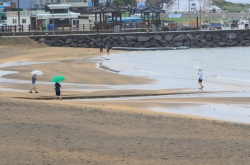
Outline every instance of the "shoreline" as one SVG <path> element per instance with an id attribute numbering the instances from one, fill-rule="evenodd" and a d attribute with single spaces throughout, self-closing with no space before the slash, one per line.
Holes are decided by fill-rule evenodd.
<path id="1" fill-rule="evenodd" d="M 63 88 L 62 93 L 62 98 L 68 100 L 71 105 L 75 104 L 74 99 L 84 99 L 81 106 L 85 106 L 87 104 L 85 100 L 88 98 L 96 99 L 97 102 L 103 102 L 104 98 L 108 98 L 113 99 L 112 104 L 126 108 L 122 102 L 118 103 L 117 98 L 121 97 L 125 100 L 129 100 L 127 107 L 134 109 L 147 109 L 146 111 L 150 110 L 149 105 L 148 107 L 140 106 L 146 104 L 142 101 L 138 102 L 132 101 L 134 100 L 128 97 L 140 98 L 148 98 L 144 96 L 155 96 L 154 101 L 154 107 L 151 111 L 164 107 L 161 100 L 156 97 L 162 96 L 167 98 L 176 96 L 181 98 L 171 99 L 174 102 L 189 102 L 195 105 L 206 103 L 214 104 L 216 106 L 222 106 L 219 104 L 226 104 L 223 102 L 217 102 L 217 98 L 208 97 L 203 99 L 199 99 L 199 94 L 212 95 L 223 92 L 223 91 L 202 91 L 190 88 L 156 89 L 151 89 L 137 88 L 146 84 L 152 84 L 155 80 L 151 79 L 120 74 L 107 67 L 96 67 L 104 60 L 109 60 L 107 55 L 100 57 L 101 53 L 96 49 L 87 49 L 87 52 L 92 56 L 84 56 L 77 54 L 81 51 L 80 49 L 64 48 L 64 55 L 60 55 L 61 58 L 58 59 L 59 48 L 49 48 L 52 49 L 42 53 L 38 58 L 31 54 L 27 55 L 24 51 L 25 58 L 19 57 L 21 59 L 21 63 L 13 64 L 17 66 L 2 68 L 0 70 L 13 71 L 19 71 L 19 74 L 6 75 L 2 78 L 10 78 L 14 80 L 27 80 L 21 84 L 12 84 L 0 83 L 1 89 L 6 88 L 7 90 L 4 95 L 18 99 L 47 100 L 54 100 L 54 95 L 51 89 L 52 89 L 53 83 L 47 82 L 49 78 L 53 76 L 57 72 L 53 72 L 53 68 L 61 68 L 62 75 L 66 75 L 68 81 L 62 84 Z M 26 90 L 20 91 L 20 89 L 25 89 L 28 91 L 30 87 L 28 80 L 30 77 L 30 71 L 35 69 L 42 70 L 42 68 L 46 68 L 43 76 L 39 76 L 38 85 L 37 83 L 40 93 L 35 95 L 29 94 L 24 94 Z M 240 105 L 241 103 L 246 104 L 249 100 L 244 98 L 240 99 L 223 98 L 228 102 L 232 101 L 232 104 Z M 180 115 L 199 118 L 195 113 L 191 115 L 185 112 Z M 194 99 L 186 98 L 182 98 L 181 95 L 190 95 Z M 160 111 L 163 113 L 168 113 L 168 106 L 165 105 L 165 110 Z M 55 52 L 52 55 L 46 53 L 52 50 Z M 29 64 L 25 62 L 29 62 L 36 65 L 22 65 L 25 64 Z M 74 55 L 68 56 L 67 51 Z M 224 91 L 231 95 L 232 95 L 232 92 Z M 178 113 L 175 114 L 170 111 L 174 115 L 178 116 Z M 10 62 L 12 61 L 6 60 L 4 62 Z M 64 68 L 69 68 L 66 72 Z M 199 117 L 204 119 L 204 115 Z M 44 62 L 41 64 L 36 62 Z M 78 76 L 78 80 L 74 78 Z M 4 94 L 0 92 L 0 96 Z M 32 52 L 35 50 L 29 50 Z M 165 102 L 169 102 L 167 99 Z"/>

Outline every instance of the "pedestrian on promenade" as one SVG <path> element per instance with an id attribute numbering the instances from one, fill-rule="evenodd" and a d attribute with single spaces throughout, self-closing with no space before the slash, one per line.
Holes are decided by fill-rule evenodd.
<path id="1" fill-rule="evenodd" d="M 34 89 L 35 93 L 38 93 L 35 86 L 37 78 L 37 76 L 35 73 L 32 77 L 32 88 L 31 88 L 29 93 L 34 93 L 32 92 Z"/>

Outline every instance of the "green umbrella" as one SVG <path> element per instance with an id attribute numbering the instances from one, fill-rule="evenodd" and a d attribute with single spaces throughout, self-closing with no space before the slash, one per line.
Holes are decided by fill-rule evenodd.
<path id="1" fill-rule="evenodd" d="M 54 76 L 51 80 L 51 82 L 61 82 L 65 80 L 65 77 L 64 76 L 56 75 L 58 76 Z"/>

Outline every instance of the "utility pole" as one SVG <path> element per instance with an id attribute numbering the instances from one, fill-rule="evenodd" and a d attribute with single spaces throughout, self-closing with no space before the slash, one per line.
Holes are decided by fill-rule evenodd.
<path id="1" fill-rule="evenodd" d="M 179 12 L 179 0 L 178 1 L 178 14 Z"/>
<path id="2" fill-rule="evenodd" d="M 18 3 L 18 30 L 20 31 L 21 30 L 20 27 L 20 7 L 19 0 L 17 1 Z"/>
<path id="3" fill-rule="evenodd" d="M 189 7 L 189 11 L 188 9 L 189 13 L 189 20 L 190 18 L 190 0 L 188 0 L 189 6 L 188 4 Z"/>
<path id="4" fill-rule="evenodd" d="M 132 12 L 131 12 L 133 16 L 133 0 L 132 1 L 132 7 L 131 8 Z"/>

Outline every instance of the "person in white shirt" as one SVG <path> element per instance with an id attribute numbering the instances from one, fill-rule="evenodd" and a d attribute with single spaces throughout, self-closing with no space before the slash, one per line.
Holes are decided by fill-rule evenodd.
<path id="1" fill-rule="evenodd" d="M 199 73 L 198 74 L 199 76 L 198 83 L 200 86 L 199 90 L 200 89 L 201 89 L 205 86 L 202 85 L 203 77 L 203 73 L 201 68 L 199 68 Z"/>

